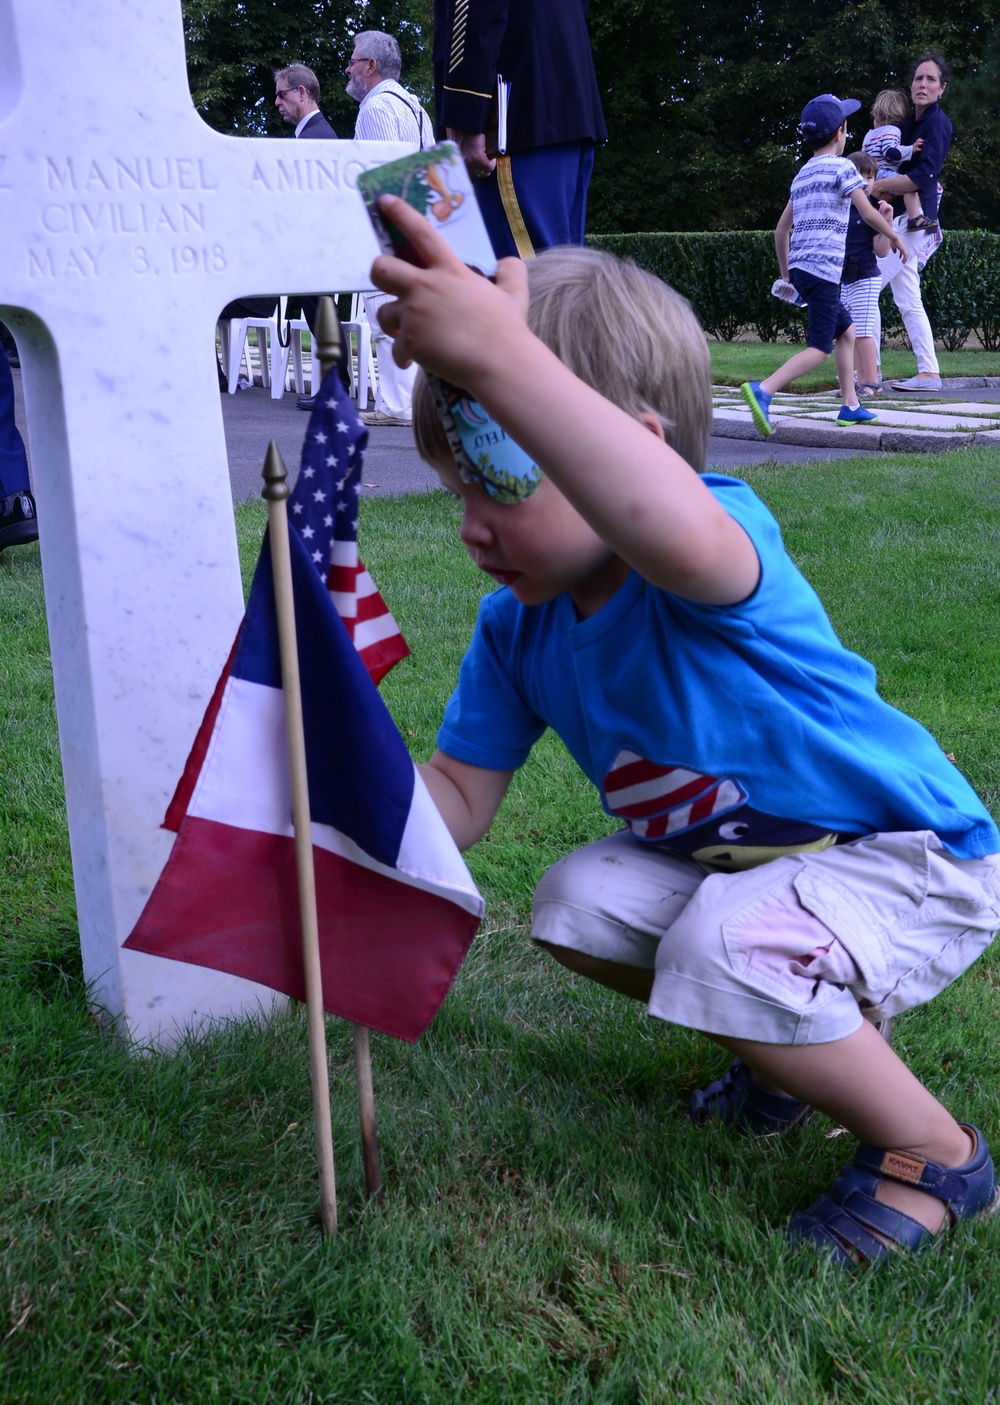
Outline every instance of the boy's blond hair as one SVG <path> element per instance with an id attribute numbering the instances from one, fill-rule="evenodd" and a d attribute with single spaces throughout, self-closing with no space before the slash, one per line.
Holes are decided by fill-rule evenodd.
<path id="1" fill-rule="evenodd" d="M 888 125 L 898 126 L 910 114 L 910 104 L 906 94 L 900 89 L 887 89 L 879 92 L 871 109 L 872 120 L 877 127 Z"/>
<path id="2" fill-rule="evenodd" d="M 711 373 L 707 341 L 689 302 L 664 282 L 631 262 L 592 248 L 567 246 L 543 251 L 528 263 L 530 328 L 576 376 L 635 419 L 643 412 L 653 414 L 664 427 L 666 440 L 696 471 L 703 472 L 712 425 Z M 417 375 L 413 398 L 413 428 L 418 452 L 427 463 L 447 462 L 451 455 L 423 373 Z"/>

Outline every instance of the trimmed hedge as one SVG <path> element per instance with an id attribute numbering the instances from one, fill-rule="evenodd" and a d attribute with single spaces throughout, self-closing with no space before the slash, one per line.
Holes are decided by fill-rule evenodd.
<path id="1" fill-rule="evenodd" d="M 732 341 L 742 329 L 754 332 L 762 341 L 801 340 L 805 313 L 771 296 L 770 289 L 778 273 L 773 237 L 769 232 L 740 231 L 713 233 L 642 233 L 588 236 L 587 243 L 631 260 L 665 280 L 691 300 L 709 337 Z M 927 264 L 921 279 L 924 304 L 937 338 L 950 350 L 958 350 L 973 330 L 986 350 L 1000 351 L 1000 235 L 982 231 L 947 231 L 944 241 Z M 883 336 L 895 336 L 904 330 L 892 296 L 882 298 Z"/>

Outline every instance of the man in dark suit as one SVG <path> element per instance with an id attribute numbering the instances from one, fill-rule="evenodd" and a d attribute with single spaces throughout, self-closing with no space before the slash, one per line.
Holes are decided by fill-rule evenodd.
<path id="1" fill-rule="evenodd" d="M 596 144 L 607 139 L 586 19 L 589 0 L 476 0 L 434 0 L 434 76 L 438 135 L 457 141 L 474 185 L 496 255 L 529 257 L 543 247 L 583 242 L 587 194 Z M 497 78 L 510 85 L 506 150 L 497 149 Z"/>
<path id="2" fill-rule="evenodd" d="M 320 86 L 315 73 L 306 65 L 297 63 L 275 72 L 275 104 L 284 121 L 295 124 L 295 138 L 300 139 L 336 139 L 338 135 L 319 109 Z M 318 306 L 318 296 L 301 296 L 300 302 L 303 315 L 315 340 L 315 329 Z M 314 407 L 315 397 L 302 395 L 296 401 L 298 408 L 309 411 Z M 346 354 L 346 340 L 341 329 L 341 379 L 347 376 L 344 358 Z"/>
<path id="3" fill-rule="evenodd" d="M 295 138 L 322 139 L 336 139 L 336 132 L 319 110 L 320 87 L 315 73 L 304 64 L 294 64 L 275 73 L 275 104 L 284 121 L 295 124 Z"/>

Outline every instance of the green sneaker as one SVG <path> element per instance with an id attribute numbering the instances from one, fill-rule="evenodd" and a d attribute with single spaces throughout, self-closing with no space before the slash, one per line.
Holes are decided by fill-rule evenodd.
<path id="1" fill-rule="evenodd" d="M 759 382 L 749 382 L 741 384 L 740 393 L 750 410 L 754 425 L 765 438 L 772 436 L 773 428 L 768 417 L 768 409 L 771 402 L 772 396 L 762 390 Z"/>

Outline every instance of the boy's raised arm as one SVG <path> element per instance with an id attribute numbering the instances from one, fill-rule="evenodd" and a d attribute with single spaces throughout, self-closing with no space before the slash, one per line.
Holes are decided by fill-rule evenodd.
<path id="1" fill-rule="evenodd" d="M 403 366 L 414 360 L 470 392 L 532 457 L 610 549 L 653 584 L 690 599 L 721 604 L 735 603 L 752 594 L 759 578 L 759 563 L 753 544 L 688 464 L 664 443 L 654 415 L 636 421 L 577 378 L 527 329 L 527 273 L 519 260 L 501 260 L 495 286 L 463 264 L 419 214 L 395 197 L 382 197 L 381 210 L 410 239 L 427 265 L 424 269 L 384 255 L 376 259 L 371 272 L 374 285 L 398 298 L 379 312 L 382 327 L 395 337 L 394 358 Z"/>
<path id="2" fill-rule="evenodd" d="M 872 243 L 877 258 L 886 257 L 890 250 L 890 243 L 887 236 L 876 233 Z M 890 226 L 893 218 L 893 208 L 889 202 L 883 201 L 879 205 L 879 212 Z"/>
<path id="3" fill-rule="evenodd" d="M 866 222 L 876 230 L 878 234 L 886 238 L 904 264 L 908 258 L 908 248 L 893 226 L 879 211 L 873 208 L 864 189 L 859 188 L 854 190 L 851 196 L 852 203 Z"/>

